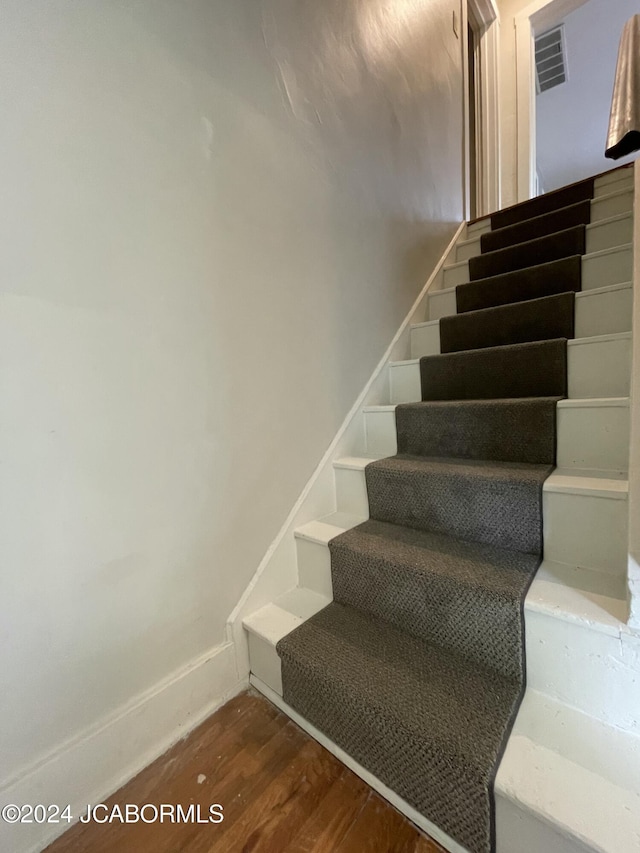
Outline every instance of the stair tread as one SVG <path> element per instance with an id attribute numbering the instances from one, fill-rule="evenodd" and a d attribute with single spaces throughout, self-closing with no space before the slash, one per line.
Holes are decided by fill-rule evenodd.
<path id="1" fill-rule="evenodd" d="M 278 653 L 287 656 L 295 653 L 305 658 L 306 665 L 321 679 L 339 679 L 344 690 L 355 693 L 363 688 L 371 702 L 370 721 L 375 724 L 374 705 L 382 712 L 398 709 L 399 703 L 407 701 L 409 714 L 406 719 L 407 728 L 419 736 L 425 734 L 425 720 L 430 719 L 432 736 L 460 757 L 460 752 L 466 749 L 475 754 L 474 745 L 486 746 L 492 729 L 481 707 L 494 704 L 494 692 L 510 696 L 517 687 L 512 680 L 470 664 L 462 657 L 424 642 L 378 619 L 348 606 L 334 602 L 303 624 L 310 637 L 302 639 L 302 631 L 286 638 L 286 643 L 279 643 Z M 470 684 L 478 690 L 476 706 L 467 708 L 465 716 L 469 725 L 464 731 L 454 733 L 450 730 L 447 709 L 453 710 L 465 694 Z M 379 688 L 379 692 L 371 692 L 372 681 Z"/>
<path id="2" fill-rule="evenodd" d="M 422 399 L 486 399 L 510 397 L 551 396 L 566 396 L 567 381 L 566 358 L 566 339 L 560 339 L 504 345 L 422 357 L 420 363 Z"/>
<path id="3" fill-rule="evenodd" d="M 370 517 L 374 519 L 525 552 L 539 554 L 542 546 L 542 483 L 553 469 L 552 465 L 511 462 L 490 462 L 467 459 L 438 458 L 403 455 L 398 455 L 371 463 L 365 470 Z"/>
<path id="4" fill-rule="evenodd" d="M 634 248 L 632 243 L 623 243 L 615 246 L 584 254 L 582 259 L 588 260 L 613 254 L 616 254 L 623 251 L 630 251 Z"/>
<path id="5" fill-rule="evenodd" d="M 329 604 L 330 600 L 324 596 L 311 590 L 303 588 L 296 588 L 284 594 L 275 601 L 264 606 L 243 619 L 243 625 L 245 629 L 273 645 L 317 612 Z"/>
<path id="6" fill-rule="evenodd" d="M 628 617 L 628 607 L 625 578 L 576 566 L 572 566 L 544 559 L 529 590 L 525 604 L 526 610 L 542 613 L 617 637 L 619 637 Z"/>
<path id="7" fill-rule="evenodd" d="M 515 303 L 519 300 L 551 295 L 572 290 L 579 291 L 581 287 L 582 269 L 582 259 L 579 254 L 570 257 L 478 279 L 456 288 L 456 297 L 457 309 L 459 313 L 495 306 Z"/>
<path id="8" fill-rule="evenodd" d="M 597 296 L 620 291 L 623 290 L 631 290 L 634 283 L 630 282 L 624 282 L 597 288 L 591 288 L 585 291 L 575 293 L 576 299 L 585 299 L 593 296 Z"/>
<path id="9" fill-rule="evenodd" d="M 309 541 L 321 543 L 327 543 L 330 539 L 351 528 L 361 523 L 366 519 L 341 512 L 337 512 L 331 514 L 307 523 L 296 528 L 295 535 L 298 538 L 305 539 Z"/>
<path id="10" fill-rule="evenodd" d="M 612 341 L 632 340 L 632 332 L 619 332 L 602 335 L 576 338 L 567 342 L 569 346 L 575 346 L 589 344 L 602 343 Z"/>
<path id="11" fill-rule="evenodd" d="M 547 478 L 551 469 L 548 464 L 539 464 L 463 459 L 447 457 L 443 458 L 428 457 L 405 454 L 398 454 L 394 456 L 378 460 L 373 463 L 376 467 L 401 476 L 408 471 L 416 471 L 424 475 L 435 474 L 505 483 L 517 481 L 542 482 Z"/>
<path id="12" fill-rule="evenodd" d="M 509 246 L 534 238 L 539 237 L 581 224 L 589 225 L 591 217 L 591 199 L 586 199 L 535 216 L 510 225 L 495 229 L 483 235 L 481 239 L 482 251 L 484 252 Z"/>
<path id="13" fill-rule="evenodd" d="M 537 238 L 475 256 L 469 260 L 470 279 L 473 280 L 532 266 L 576 255 L 584 255 L 586 251 L 586 226 L 580 225 Z"/>
<path id="14" fill-rule="evenodd" d="M 488 586 L 491 591 L 509 594 L 520 591 L 523 573 L 535 570 L 539 561 L 538 557 L 486 544 L 464 541 L 447 535 L 417 530 L 399 525 L 369 519 L 357 527 L 344 533 L 331 544 L 335 548 L 355 550 L 364 556 L 378 555 L 383 547 L 385 557 L 405 566 L 408 570 L 420 573 L 431 573 L 452 578 L 470 587 L 479 588 Z M 480 571 L 485 572 L 486 585 L 480 577 Z"/>
<path id="15" fill-rule="evenodd" d="M 458 314 L 453 314 L 442 318 L 440 325 L 441 353 L 461 352 L 480 348 L 562 338 L 574 338 L 575 320 L 575 292 L 568 291 L 496 306 L 490 306 Z"/>
<path id="16" fill-rule="evenodd" d="M 520 807 L 591 849 L 603 853 L 635 853 L 640 835 L 640 737 L 609 726 L 529 689 L 525 695 L 514 730 L 509 740 L 496 780 L 496 794 L 515 802 Z"/>
<path id="17" fill-rule="evenodd" d="M 592 177 L 572 185 L 555 190 L 532 199 L 521 202 L 491 214 L 492 229 L 502 228 L 569 205 L 578 202 L 593 198 L 595 190 L 595 181 Z"/>
<path id="18" fill-rule="evenodd" d="M 557 404 L 560 397 L 551 397 L 448 401 L 430 401 L 402 404 L 396 410 L 397 449 L 399 453 L 435 457 L 453 457 L 470 459 L 554 464 L 556 456 L 555 424 Z"/>
<path id="19" fill-rule="evenodd" d="M 544 485 L 544 490 L 548 492 L 591 495 L 626 500 L 629 487 L 627 475 L 609 472 L 574 469 L 556 469 L 548 478 Z"/>

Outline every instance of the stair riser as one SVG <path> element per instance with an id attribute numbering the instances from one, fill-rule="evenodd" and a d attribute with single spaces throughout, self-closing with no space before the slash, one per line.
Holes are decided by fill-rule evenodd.
<path id="1" fill-rule="evenodd" d="M 393 404 L 409 402 L 416 402 L 421 400 L 421 383 L 419 363 L 418 360 L 410 363 L 400 363 L 395 365 L 391 365 L 389 371 L 390 399 Z"/>
<path id="2" fill-rule="evenodd" d="M 604 293 L 586 291 L 576 296 L 575 309 L 575 337 L 579 338 L 596 336 L 631 331 L 632 325 L 632 309 L 633 295 L 632 286 Z"/>
<path id="3" fill-rule="evenodd" d="M 279 695 L 283 694 L 281 667 L 281 663 L 274 644 L 247 631 L 249 649 L 250 671 Z"/>
<path id="4" fill-rule="evenodd" d="M 611 186 L 621 181 L 625 183 L 630 183 L 633 187 L 633 166 L 627 166 L 621 169 L 611 169 L 603 174 L 598 176 L 595 181 L 595 196 L 604 195 L 613 191 Z"/>
<path id="5" fill-rule="evenodd" d="M 541 853 L 541 851 L 553 851 L 553 853 L 596 853 L 594 848 L 564 834 L 545 821 L 526 809 L 519 807 L 518 803 L 496 791 L 496 824 L 499 828 L 496 841 L 496 853 Z"/>
<path id="6" fill-rule="evenodd" d="M 596 179 L 595 186 L 594 198 L 600 198 L 606 195 L 623 190 L 632 190 L 634 185 L 634 172 L 633 167 L 622 171 L 614 170 Z"/>
<path id="7" fill-rule="evenodd" d="M 369 507 L 367 490 L 364 470 L 359 470 L 335 468 L 336 501 L 337 511 L 365 518 L 369 518 Z"/>
<path id="8" fill-rule="evenodd" d="M 622 577 L 626 571 L 627 549 L 627 527 L 628 505 L 626 500 L 579 494 L 549 492 L 544 490 L 543 498 L 544 557 L 548 560 L 598 571 L 616 577 Z"/>
<path id="9" fill-rule="evenodd" d="M 397 451 L 397 437 L 395 417 L 395 412 L 391 411 L 375 412 L 365 410 L 364 415 L 365 439 L 365 455 L 373 457 L 383 457 L 395 455 Z"/>
<path id="10" fill-rule="evenodd" d="M 333 595 L 330 554 L 327 545 L 296 537 L 296 549 L 299 585 L 332 599 Z"/>
<path id="11" fill-rule="evenodd" d="M 596 224 L 606 219 L 630 213 L 633 209 L 633 190 L 629 189 L 621 194 L 615 194 L 610 197 L 599 198 L 592 201 L 591 212 L 591 224 Z M 465 239 L 461 240 L 456 247 L 455 262 L 462 262 L 481 254 L 481 234 L 491 230 L 488 226 L 480 230 L 468 233 Z M 627 233 L 629 229 L 627 225 L 622 228 L 623 233 Z M 594 238 L 596 246 L 601 236 Z M 628 242 L 632 236 L 628 236 L 626 240 L 620 242 Z M 615 187 L 611 192 L 615 193 L 617 188 Z M 607 245 L 618 245 L 621 243 L 609 244 Z M 591 252 L 599 249 L 592 248 Z M 612 239 L 608 235 L 606 239 Z"/>
<path id="12" fill-rule="evenodd" d="M 624 406 L 596 406 L 591 407 L 567 408 L 559 407 L 557 415 L 557 466 L 563 468 L 589 469 L 623 473 L 627 470 L 629 449 L 629 408 Z M 391 456 L 397 453 L 397 437 L 394 411 L 364 411 L 365 431 L 365 455 L 375 457 Z"/>
<path id="13" fill-rule="evenodd" d="M 631 363 L 631 337 L 598 340 L 577 340 L 568 343 L 568 397 L 575 399 L 585 399 L 629 396 Z M 421 400 L 420 371 L 418 361 L 411 363 L 403 363 L 390 366 L 391 403 L 415 402 Z M 420 326 L 415 338 L 412 332 L 412 359 L 428 355 L 439 354 L 439 330 L 436 326 Z M 432 351 L 437 344 L 437 352 Z"/>
<path id="14" fill-rule="evenodd" d="M 633 229 L 632 218 L 627 218 L 619 222 L 599 225 L 587 231 L 587 252 L 583 259 L 582 284 L 583 289 L 597 288 L 632 280 L 632 251 L 629 245 Z M 445 267 L 443 271 L 443 289 L 470 282 L 469 266 L 467 261 L 459 264 Z M 592 253 L 604 251 L 608 254 L 593 257 Z"/>
<path id="15" fill-rule="evenodd" d="M 544 539 L 544 555 L 546 559 L 599 571 L 618 577 L 626 571 L 627 517 L 627 501 L 581 494 L 569 494 L 544 491 L 543 498 Z M 358 515 L 364 518 L 369 517 L 369 507 L 364 470 L 336 468 L 336 487 L 338 511 Z"/>
<path id="16" fill-rule="evenodd" d="M 630 392 L 631 358 L 631 341 L 630 337 L 605 339 L 589 341 L 579 340 L 568 343 L 568 396 L 572 399 L 619 397 L 628 397 Z"/>
<path id="17" fill-rule="evenodd" d="M 565 469 L 587 469 L 623 473 L 628 470 L 629 446 L 629 406 L 596 406 L 590 407 L 571 408 L 559 406 L 557 414 L 557 467 Z"/>
<path id="18" fill-rule="evenodd" d="M 479 238 L 482 234 L 491 230 L 491 226 L 489 218 L 485 218 L 474 223 L 467 225 L 466 234 L 462 239 L 470 239 Z"/>
<path id="19" fill-rule="evenodd" d="M 619 638 L 574 622 L 565 621 L 527 607 L 525 624 L 527 657 L 527 686 L 617 728 L 640 735 L 640 723 L 637 712 L 640 702 L 640 681 L 637 677 L 631 661 L 625 660 Z"/>
<path id="20" fill-rule="evenodd" d="M 630 331 L 631 325 L 633 292 L 631 286 L 627 285 L 605 293 L 594 290 L 576 294 L 575 305 L 575 337 L 588 337 Z M 457 311 L 455 290 L 431 293 L 428 301 L 429 321 L 435 321 L 445 317 L 455 315 Z M 436 346 L 440 347 L 439 328 L 436 336 L 435 327 L 417 325 L 412 328 L 412 352 L 414 347 L 413 336 L 417 335 L 416 348 L 422 345 L 432 349 Z"/>

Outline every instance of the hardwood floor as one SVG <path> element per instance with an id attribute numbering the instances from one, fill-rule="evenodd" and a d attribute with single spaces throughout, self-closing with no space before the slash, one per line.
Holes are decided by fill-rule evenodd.
<path id="1" fill-rule="evenodd" d="M 46 849 L 48 853 L 205 853 L 373 853 L 445 853 L 441 847 L 427 838 L 330 754 L 267 701 L 255 693 L 244 693 L 229 702 L 186 738 L 154 762 L 105 803 L 110 814 L 114 805 L 137 804 L 181 804 L 184 811 L 199 804 L 202 823 L 157 822 L 153 823 L 78 823 Z M 223 823 L 208 823 L 209 806 L 220 803 L 225 811 Z"/>

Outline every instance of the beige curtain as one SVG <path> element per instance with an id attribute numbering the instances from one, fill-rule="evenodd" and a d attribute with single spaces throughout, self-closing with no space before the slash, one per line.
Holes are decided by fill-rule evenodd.
<path id="1" fill-rule="evenodd" d="M 640 14 L 637 14 L 627 22 L 623 31 L 619 51 L 606 151 L 604 156 L 615 160 L 640 149 Z"/>

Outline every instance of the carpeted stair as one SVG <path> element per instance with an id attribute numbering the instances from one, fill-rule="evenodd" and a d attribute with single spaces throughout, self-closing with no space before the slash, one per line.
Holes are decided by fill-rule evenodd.
<path id="1" fill-rule="evenodd" d="M 567 396 L 566 339 L 545 341 L 479 349 L 426 357 L 420 360 L 422 395 L 423 400 L 459 400 Z"/>
<path id="2" fill-rule="evenodd" d="M 575 299 L 573 291 L 516 303 L 487 308 L 443 318 L 440 323 L 441 352 L 446 353 L 544 340 L 551 338 L 574 338 Z"/>
<path id="3" fill-rule="evenodd" d="M 440 320 L 442 354 L 421 359 L 422 401 L 396 407 L 398 454 L 365 467 L 371 519 L 330 541 L 334 602 L 278 642 L 285 701 L 414 808 L 472 853 L 489 853 L 495 849 L 493 780 L 525 687 L 523 602 L 542 556 L 542 485 L 555 464 L 557 400 L 567 395 L 566 339 L 573 336 L 574 294 L 580 290 L 581 262 L 593 188 L 591 180 L 492 216 L 492 231 L 482 242 L 483 254 L 470 260 L 471 283 L 457 287 L 458 315 Z"/>
<path id="4" fill-rule="evenodd" d="M 591 201 L 587 200 L 534 218 L 485 233 L 481 236 L 481 249 L 483 253 L 491 252 L 530 240 L 550 235 L 562 230 L 590 223 L 591 217 Z"/>
<path id="5" fill-rule="evenodd" d="M 489 277 L 572 256 L 585 254 L 586 232 L 585 226 L 581 225 L 548 235 L 479 255 L 469 260 L 470 280 Z"/>
<path id="6" fill-rule="evenodd" d="M 582 260 L 580 254 L 547 263 L 487 278 L 482 278 L 456 288 L 457 313 L 462 313 L 564 293 L 579 291 L 581 287 Z"/>

